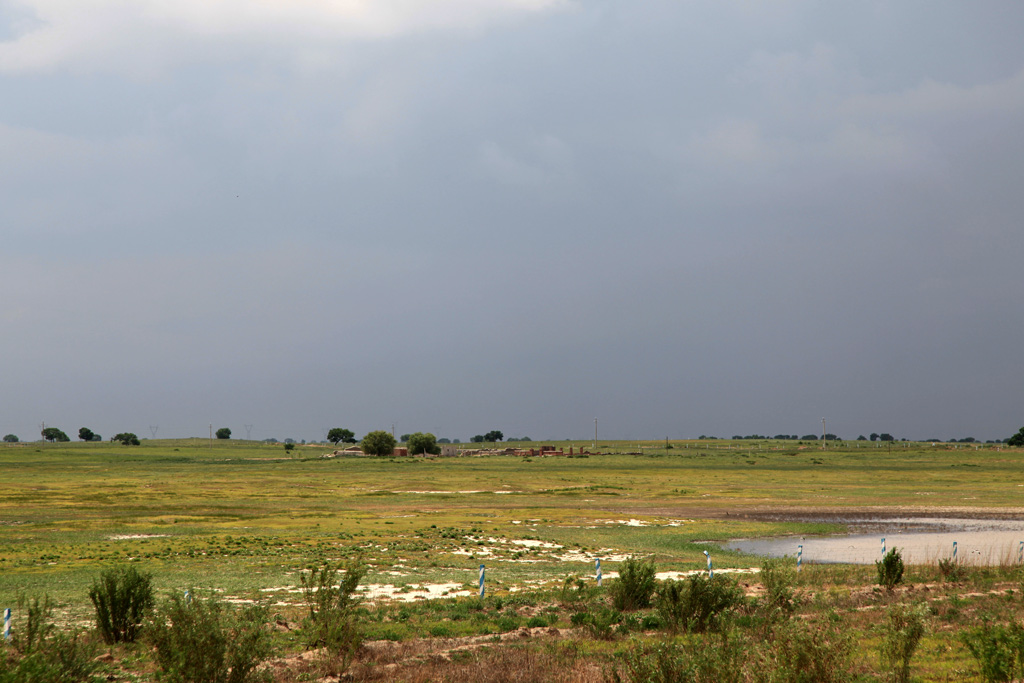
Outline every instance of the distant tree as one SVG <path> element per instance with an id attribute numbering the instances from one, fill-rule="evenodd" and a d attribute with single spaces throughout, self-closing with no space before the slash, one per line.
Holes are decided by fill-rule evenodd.
<path id="1" fill-rule="evenodd" d="M 801 437 L 801 440 L 804 440 L 813 441 L 818 439 L 818 436 L 814 434 L 808 434 Z"/>
<path id="2" fill-rule="evenodd" d="M 327 438 L 328 440 L 336 445 L 340 442 L 345 443 L 356 443 L 354 432 L 345 428 L 333 428 L 328 431 Z"/>
<path id="3" fill-rule="evenodd" d="M 411 434 L 406 433 L 408 434 L 403 434 L 399 437 L 400 442 L 404 443 L 408 442 L 411 435 Z"/>
<path id="4" fill-rule="evenodd" d="M 891 434 L 885 433 L 883 433 L 879 435 L 879 440 L 883 441 L 887 441 L 891 442 L 896 440 L 895 439 Z"/>
<path id="5" fill-rule="evenodd" d="M 1022 427 L 1016 434 L 1012 436 L 1005 440 L 1005 444 L 1015 447 L 1020 447 L 1024 446 L 1024 427 Z"/>
<path id="6" fill-rule="evenodd" d="M 488 432 L 484 435 L 484 441 L 489 442 L 498 442 L 503 440 L 503 433 L 497 430 L 493 430 Z"/>
<path id="7" fill-rule="evenodd" d="M 78 436 L 80 440 L 85 441 L 93 441 L 95 436 L 94 432 L 90 429 L 86 427 L 81 427 L 78 432 Z"/>
<path id="8" fill-rule="evenodd" d="M 215 433 L 216 439 L 226 440 L 231 438 L 231 428 L 223 427 L 218 429 Z"/>
<path id="9" fill-rule="evenodd" d="M 409 446 L 409 455 L 424 454 L 431 454 L 436 455 L 440 454 L 441 449 L 437 444 L 436 437 L 431 433 L 423 433 L 417 432 L 410 435 L 407 441 Z"/>
<path id="10" fill-rule="evenodd" d="M 295 443 L 293 442 L 291 443 L 284 443 L 283 446 L 286 452 L 288 452 L 292 451 L 295 447 Z"/>
<path id="11" fill-rule="evenodd" d="M 10 443 L 18 443 L 19 439 L 16 435 L 12 434 L 8 434 L 3 437 L 3 442 Z"/>
<path id="12" fill-rule="evenodd" d="M 267 438 L 263 440 L 263 443 L 274 444 L 279 443 L 279 442 L 276 438 L 270 437 L 272 438 Z"/>
<path id="13" fill-rule="evenodd" d="M 857 437 L 857 441 L 864 441 L 868 439 L 864 436 L 864 435 L 860 435 Z"/>
<path id="14" fill-rule="evenodd" d="M 529 436 L 525 436 L 520 439 L 521 442 L 532 442 L 532 440 Z"/>
<path id="15" fill-rule="evenodd" d="M 448 438 L 439 438 L 436 443 L 443 444 L 448 444 L 452 443 L 450 439 Z"/>
<path id="16" fill-rule="evenodd" d="M 870 441 L 877 441 L 879 438 L 879 434 L 875 433 L 871 433 L 870 437 Z"/>
<path id="17" fill-rule="evenodd" d="M 377 430 L 369 433 L 364 437 L 361 443 L 361 447 L 364 454 L 368 455 L 385 456 L 393 454 L 396 445 L 396 441 L 393 435 L 387 431 Z"/>
<path id="18" fill-rule="evenodd" d="M 140 439 L 133 433 L 129 433 L 120 433 L 115 435 L 111 440 L 120 442 L 123 445 L 140 445 Z"/>
<path id="19" fill-rule="evenodd" d="M 41 436 L 46 440 L 52 442 L 69 442 L 70 438 L 65 433 L 59 429 L 54 427 L 47 427 L 41 431 Z"/>
<path id="20" fill-rule="evenodd" d="M 98 442 L 103 440 L 103 439 L 101 435 L 97 433 L 93 433 L 91 441 Z"/>
<path id="21" fill-rule="evenodd" d="M 286 438 L 283 443 L 288 444 L 295 444 L 298 442 L 292 438 Z"/>
<path id="22" fill-rule="evenodd" d="M 453 445 L 454 444 L 459 444 L 461 443 L 460 439 L 456 438 L 452 440 Z"/>
<path id="23" fill-rule="evenodd" d="M 476 435 L 471 438 L 471 442 L 476 443 L 483 443 L 485 439 L 486 438 L 482 435 Z"/>

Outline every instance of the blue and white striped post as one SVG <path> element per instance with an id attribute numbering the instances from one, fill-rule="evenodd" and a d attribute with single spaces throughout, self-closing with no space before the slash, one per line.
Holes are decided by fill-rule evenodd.
<path id="1" fill-rule="evenodd" d="M 4 640 L 10 640 L 11 611 L 9 607 L 4 610 L 3 625 L 3 636 Z"/>
<path id="2" fill-rule="evenodd" d="M 186 603 L 190 605 L 192 600 L 192 597 L 189 590 L 186 590 L 184 594 L 185 599 Z"/>
<path id="3" fill-rule="evenodd" d="M 711 556 L 707 550 L 704 551 L 704 553 L 707 558 L 707 567 L 708 575 L 709 579 L 713 577 L 713 569 Z"/>
<path id="4" fill-rule="evenodd" d="M 882 557 L 884 558 L 886 554 L 885 538 L 883 536 L 881 539 L 881 545 Z"/>
<path id="5" fill-rule="evenodd" d="M 485 565 L 480 563 L 479 570 L 479 597 L 482 599 L 485 595 Z"/>
<path id="6" fill-rule="evenodd" d="M 957 560 L 958 546 L 957 541 L 953 541 L 953 555 L 952 559 L 955 564 Z"/>
<path id="7" fill-rule="evenodd" d="M 803 548 L 802 544 L 798 545 L 797 560 L 797 571 L 801 571 L 802 565 L 802 556 Z"/>
<path id="8" fill-rule="evenodd" d="M 600 558 L 595 558 L 596 577 L 596 581 L 598 586 L 602 586 L 602 576 L 601 563 Z"/>
<path id="9" fill-rule="evenodd" d="M 1024 563 L 1024 541 L 1020 541 L 1018 552 L 1018 563 Z"/>

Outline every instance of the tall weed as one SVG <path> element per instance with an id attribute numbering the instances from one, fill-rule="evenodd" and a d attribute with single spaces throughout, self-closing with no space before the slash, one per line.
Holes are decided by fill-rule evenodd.
<path id="1" fill-rule="evenodd" d="M 905 566 L 900 554 L 897 548 L 892 548 L 886 554 L 883 559 L 875 562 L 878 578 L 878 584 L 891 591 L 896 585 L 902 582 Z"/>
<path id="2" fill-rule="evenodd" d="M 367 570 L 357 558 L 345 565 L 343 574 L 339 581 L 339 569 L 328 563 L 301 575 L 301 586 L 308 613 L 303 626 L 307 647 L 313 648 L 320 647 L 324 648 L 322 661 L 327 673 L 334 675 L 342 674 L 349 666 L 362 642 L 362 634 L 358 622 L 356 610 L 359 600 L 356 591 Z"/>
<path id="3" fill-rule="evenodd" d="M 611 583 L 609 590 L 614 608 L 621 611 L 629 611 L 649 607 L 656 587 L 656 571 L 653 558 L 641 559 L 631 556 L 624 561 L 619 570 L 619 577 Z"/>
<path id="4" fill-rule="evenodd" d="M 924 634 L 924 608 L 918 606 L 894 605 L 889 611 L 881 653 L 883 666 L 889 669 L 891 679 L 896 683 L 910 683 L 910 661 Z"/>
<path id="5" fill-rule="evenodd" d="M 655 604 L 663 623 L 674 631 L 685 630 L 699 633 L 718 628 L 721 617 L 726 612 L 742 604 L 744 600 L 743 592 L 734 580 L 722 575 L 709 578 L 702 574 L 689 576 L 685 581 L 665 581 L 658 587 Z"/>
<path id="6" fill-rule="evenodd" d="M 250 605 L 237 609 L 227 606 L 212 596 L 208 598 L 196 596 L 189 600 L 174 594 L 147 625 L 148 636 L 155 648 L 157 662 L 162 671 L 160 680 L 169 683 L 252 683 L 269 680 L 269 673 L 258 668 L 273 654 L 270 631 L 266 627 L 267 611 L 264 606 Z"/>
<path id="7" fill-rule="evenodd" d="M 114 568 L 104 571 L 89 591 L 89 597 L 95 608 L 97 627 L 104 641 L 109 644 L 120 642 L 134 642 L 140 633 L 144 621 L 154 605 L 151 575 L 138 572 L 133 566 Z"/>

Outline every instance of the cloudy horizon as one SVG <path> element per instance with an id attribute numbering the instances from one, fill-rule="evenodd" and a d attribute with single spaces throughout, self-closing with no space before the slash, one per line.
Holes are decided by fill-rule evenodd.
<path id="1" fill-rule="evenodd" d="M 1019 315 L 1024 173 L 1024 5 L 1010 2 L 753 2 L 749 0 L 623 3 L 575 0 L 181 0 L 0 0 L 0 351 L 4 363 L 0 431 L 35 440 L 44 421 L 75 437 L 79 428 L 165 437 L 206 436 L 209 423 L 254 438 L 320 439 L 327 427 L 429 432 L 463 440 L 492 429 L 536 439 L 589 439 L 598 417 L 600 438 L 647 439 L 819 432 L 822 420 L 843 439 L 885 431 L 897 437 L 1006 439 L 1024 425 L 1024 319 Z"/>

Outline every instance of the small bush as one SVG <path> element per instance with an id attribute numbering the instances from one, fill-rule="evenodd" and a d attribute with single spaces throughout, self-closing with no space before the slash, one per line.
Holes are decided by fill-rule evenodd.
<path id="1" fill-rule="evenodd" d="M 28 601 L 21 597 L 18 602 L 19 611 L 25 613 L 25 628 L 12 630 L 12 647 L 19 656 L 8 658 L 7 653 L 0 647 L 0 683 L 89 683 L 100 680 L 94 674 L 99 665 L 95 660 L 96 648 L 94 643 L 78 633 L 68 634 L 58 632 L 52 621 L 52 604 L 48 597 Z"/>
<path id="2" fill-rule="evenodd" d="M 163 672 L 159 679 L 168 683 L 252 683 L 269 680 L 269 672 L 259 670 L 259 666 L 273 654 L 270 631 L 266 628 L 267 612 L 266 607 L 251 605 L 236 610 L 224 605 L 214 597 L 204 598 L 197 596 L 189 600 L 174 594 L 147 625 L 147 634 L 155 648 L 157 662 Z"/>
<path id="3" fill-rule="evenodd" d="M 780 559 L 766 559 L 761 566 L 760 577 L 764 589 L 763 604 L 769 611 L 788 615 L 794 608 L 794 594 L 792 586 L 794 582 L 794 570 Z"/>
<path id="4" fill-rule="evenodd" d="M 889 611 L 881 654 L 883 666 L 889 669 L 891 679 L 897 683 L 910 683 L 910 661 L 924 634 L 924 609 L 920 607 L 911 607 L 903 605 L 894 605 Z"/>
<path id="5" fill-rule="evenodd" d="M 652 646 L 647 645 L 635 647 L 621 657 L 619 665 L 610 676 L 612 683 L 739 683 L 750 679 L 747 653 L 751 648 L 736 634 L 723 633 L 720 637 L 698 639 L 686 646 L 680 643 L 662 643 Z"/>
<path id="6" fill-rule="evenodd" d="M 743 593 L 735 581 L 722 575 L 709 578 L 703 574 L 691 575 L 686 581 L 666 581 L 659 586 L 656 599 L 657 611 L 663 623 L 674 631 L 681 630 L 700 632 L 718 629 L 721 615 L 744 602 Z"/>
<path id="7" fill-rule="evenodd" d="M 878 577 L 878 584 L 891 591 L 897 584 L 901 583 L 904 571 L 904 563 L 897 548 L 891 548 L 881 561 L 875 561 Z"/>
<path id="8" fill-rule="evenodd" d="M 623 619 L 622 613 L 615 609 L 611 609 L 603 605 L 597 605 L 593 610 L 574 613 L 569 619 L 574 626 L 582 626 L 590 636 L 597 639 L 608 640 L 612 638 L 615 632 L 615 627 L 621 623 Z"/>
<path id="9" fill-rule="evenodd" d="M 762 666 L 773 670 L 770 680 L 797 683 L 844 683 L 852 679 L 851 666 L 852 640 L 841 632 L 818 628 L 802 623 L 791 621 L 775 630 L 767 652 L 775 661 L 771 663 L 763 663 Z"/>
<path id="10" fill-rule="evenodd" d="M 89 592 L 89 596 L 95 608 L 97 627 L 104 641 L 108 644 L 120 642 L 134 642 L 138 636 L 146 617 L 153 607 L 154 601 L 150 575 L 139 573 L 133 566 L 110 569 L 101 573 L 99 580 L 95 582 Z"/>
<path id="11" fill-rule="evenodd" d="M 609 591 L 613 605 L 617 610 L 628 611 L 649 607 L 656 587 L 655 568 L 653 557 L 642 560 L 631 556 L 624 561 L 619 570 L 619 578 L 611 583 Z"/>
<path id="12" fill-rule="evenodd" d="M 943 579 L 948 582 L 954 582 L 961 581 L 965 576 L 966 572 L 964 567 L 961 563 L 949 558 L 944 558 L 939 560 L 938 565 L 939 572 Z"/>
<path id="13" fill-rule="evenodd" d="M 1024 629 L 1016 624 L 1008 626 L 985 623 L 979 627 L 963 633 L 959 636 L 971 654 L 979 663 L 982 680 L 988 683 L 1002 683 L 1015 680 L 1024 673 Z"/>
<path id="14" fill-rule="evenodd" d="M 301 585 L 308 612 L 303 628 L 308 648 L 324 647 L 323 662 L 328 673 L 333 675 L 344 673 L 362 642 L 356 610 L 360 600 L 355 592 L 366 571 L 360 560 L 356 559 L 346 564 L 344 573 L 339 582 L 338 569 L 329 563 L 301 575 Z"/>

